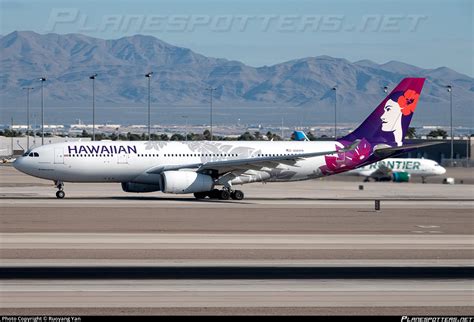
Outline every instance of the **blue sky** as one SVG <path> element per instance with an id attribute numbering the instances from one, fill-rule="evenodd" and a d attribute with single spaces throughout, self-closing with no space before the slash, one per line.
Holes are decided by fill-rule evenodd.
<path id="1" fill-rule="evenodd" d="M 4 35 L 15 30 L 30 30 L 40 33 L 80 33 L 95 37 L 110 39 L 136 34 L 149 34 L 175 45 L 186 47 L 208 56 L 238 60 L 253 66 L 270 65 L 293 59 L 310 56 L 327 55 L 344 58 L 353 61 L 368 59 L 381 63 L 396 60 L 426 68 L 445 66 L 473 77 L 474 54 L 473 49 L 473 0 L 429 0 L 391 1 L 375 0 L 363 1 L 280 1 L 276 0 L 202 1 L 178 0 L 170 1 L 80 0 L 29 0 L 1 0 L 0 34 Z"/>

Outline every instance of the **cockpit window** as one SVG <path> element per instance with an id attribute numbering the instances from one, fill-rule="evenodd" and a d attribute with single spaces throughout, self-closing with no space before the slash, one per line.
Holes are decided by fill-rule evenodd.
<path id="1" fill-rule="evenodd" d="M 28 153 L 30 154 L 27 156 L 32 157 L 33 157 L 33 152 L 30 152 L 32 153 Z"/>
<path id="2" fill-rule="evenodd" d="M 39 157 L 39 154 L 36 152 L 32 153 L 34 154 L 34 157 Z"/>

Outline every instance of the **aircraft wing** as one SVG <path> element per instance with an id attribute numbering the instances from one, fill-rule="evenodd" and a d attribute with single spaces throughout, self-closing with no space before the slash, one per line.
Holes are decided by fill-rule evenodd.
<path id="1" fill-rule="evenodd" d="M 259 170 L 265 167 L 274 167 L 280 164 L 294 165 L 297 161 L 305 158 L 314 157 L 333 154 L 340 151 L 333 151 L 315 152 L 281 156 L 261 157 L 252 157 L 244 159 L 213 161 L 199 163 L 180 165 L 160 166 L 149 169 L 146 173 L 155 174 L 159 174 L 165 171 L 189 169 L 196 169 L 196 172 L 200 172 L 217 171 L 219 175 L 237 170 Z"/>

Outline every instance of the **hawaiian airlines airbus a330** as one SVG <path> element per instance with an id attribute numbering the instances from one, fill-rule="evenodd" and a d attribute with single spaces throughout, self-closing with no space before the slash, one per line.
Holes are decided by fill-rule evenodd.
<path id="1" fill-rule="evenodd" d="M 243 199 L 244 195 L 241 190 L 234 190 L 233 186 L 255 182 L 275 182 L 304 180 L 322 177 L 355 169 L 428 144 L 404 145 L 404 137 L 416 107 L 424 82 L 424 78 L 406 78 L 393 90 L 355 131 L 335 141 L 319 142 L 278 141 L 272 142 L 224 141 L 194 141 L 190 142 L 148 141 L 117 141 L 71 142 L 46 145 L 28 151 L 14 162 L 14 167 L 22 172 L 36 177 L 53 180 L 58 190 L 56 194 L 57 198 L 64 198 L 64 182 L 121 182 L 124 192 L 146 192 L 161 191 L 165 193 L 183 194 L 194 193 L 195 198 Z"/>

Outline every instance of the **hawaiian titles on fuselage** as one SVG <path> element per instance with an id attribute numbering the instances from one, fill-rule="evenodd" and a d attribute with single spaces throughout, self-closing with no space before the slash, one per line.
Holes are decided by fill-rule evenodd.
<path id="1" fill-rule="evenodd" d="M 134 145 L 78 145 L 80 146 L 72 145 L 68 145 L 68 153 L 71 154 L 118 154 L 123 153 L 128 154 L 137 153 L 137 147 Z"/>

